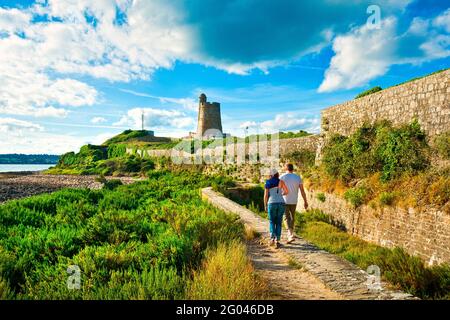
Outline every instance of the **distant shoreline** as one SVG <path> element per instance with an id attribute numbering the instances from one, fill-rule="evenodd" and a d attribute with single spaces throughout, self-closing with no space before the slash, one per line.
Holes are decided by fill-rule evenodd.
<path id="1" fill-rule="evenodd" d="M 56 165 L 52 164 L 0 164 L 0 174 L 17 175 L 27 175 L 29 174 L 42 172 Z"/>

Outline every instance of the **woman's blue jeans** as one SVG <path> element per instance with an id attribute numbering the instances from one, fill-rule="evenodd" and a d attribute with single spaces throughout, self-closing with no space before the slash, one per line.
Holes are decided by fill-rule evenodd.
<path id="1" fill-rule="evenodd" d="M 283 203 L 269 203 L 268 206 L 268 216 L 270 224 L 270 229 L 271 239 L 276 239 L 280 242 L 282 228 L 283 216 L 285 212 L 285 204 Z"/>

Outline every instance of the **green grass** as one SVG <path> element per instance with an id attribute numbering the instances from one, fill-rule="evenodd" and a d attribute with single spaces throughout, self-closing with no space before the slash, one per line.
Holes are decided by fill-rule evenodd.
<path id="1" fill-rule="evenodd" d="M 191 281 L 192 275 L 202 264 L 206 250 L 212 250 L 219 243 L 226 243 L 243 237 L 244 229 L 236 216 L 227 214 L 202 201 L 198 188 L 221 182 L 213 177 L 205 177 L 197 173 L 154 171 L 149 180 L 127 185 L 106 186 L 103 190 L 66 189 L 53 193 L 7 202 L 0 206 L 0 297 L 10 299 L 177 299 L 186 297 L 185 289 Z M 67 286 L 67 267 L 76 264 L 81 270 L 81 289 L 69 290 Z"/>
<path id="2" fill-rule="evenodd" d="M 279 134 L 279 138 L 282 139 L 288 139 L 305 137 L 309 136 L 312 134 L 300 129 L 298 132 L 280 132 Z"/>
<path id="3" fill-rule="evenodd" d="M 149 135 L 149 131 L 145 130 L 126 130 L 120 134 L 117 135 L 112 138 L 105 141 L 103 145 L 109 145 L 128 141 L 132 139 L 143 137 Z"/>
<path id="4" fill-rule="evenodd" d="M 372 94 L 383 90 L 381 87 L 377 86 L 373 88 L 372 88 L 361 93 L 356 96 L 355 99 L 358 99 L 365 96 L 370 95 Z"/>
<path id="5" fill-rule="evenodd" d="M 75 164 L 65 164 L 61 162 L 56 166 L 45 171 L 46 174 L 57 174 L 80 175 L 127 176 L 145 175 L 149 171 L 155 169 L 155 160 L 150 158 L 143 158 L 133 155 L 126 155 L 124 156 L 105 159 L 101 159 L 94 161 L 74 163 Z"/>
<path id="6" fill-rule="evenodd" d="M 247 256 L 247 251 L 245 245 L 240 242 L 232 242 L 229 244 L 221 244 L 216 248 L 208 252 L 202 268 L 194 274 L 193 280 L 188 286 L 188 298 L 196 300 L 258 300 L 267 298 L 267 284 L 260 278 L 256 275 L 253 267 Z"/>

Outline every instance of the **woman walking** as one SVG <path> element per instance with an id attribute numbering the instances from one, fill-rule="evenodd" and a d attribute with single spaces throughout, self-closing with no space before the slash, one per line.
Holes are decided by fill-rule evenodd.
<path id="1" fill-rule="evenodd" d="M 283 196 L 288 194 L 288 189 L 284 182 L 279 179 L 279 172 L 275 169 L 270 170 L 270 179 L 266 180 L 265 186 L 264 201 L 265 209 L 268 213 L 269 220 L 270 224 L 270 237 L 271 235 L 270 245 L 275 245 L 277 249 L 280 245 L 281 233 L 283 217 L 285 210 L 285 202 Z"/>

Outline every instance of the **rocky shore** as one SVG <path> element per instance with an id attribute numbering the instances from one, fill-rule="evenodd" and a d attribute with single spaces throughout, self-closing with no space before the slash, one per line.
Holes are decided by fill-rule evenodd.
<path id="1" fill-rule="evenodd" d="M 96 176 L 83 176 L 61 175 L 49 175 L 26 173 L 2 173 L 0 176 L 0 203 L 8 200 L 21 198 L 39 194 L 52 192 L 64 188 L 86 188 L 97 189 L 101 188 L 102 184 L 96 181 Z M 105 177 L 108 179 L 120 179 L 125 184 L 129 184 L 135 182 L 138 178 L 124 177 Z"/>

